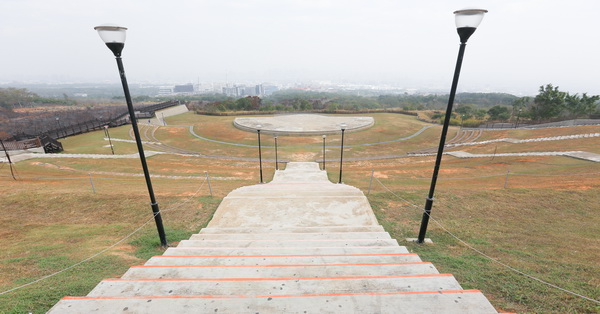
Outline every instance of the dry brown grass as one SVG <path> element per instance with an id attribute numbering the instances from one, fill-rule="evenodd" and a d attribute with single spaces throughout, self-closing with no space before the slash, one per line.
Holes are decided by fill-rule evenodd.
<path id="1" fill-rule="evenodd" d="M 564 157 L 525 157 L 462 159 L 446 156 L 443 161 L 434 206 L 434 215 L 450 230 L 488 254 L 546 280 L 593 297 L 599 298 L 598 268 L 595 261 L 600 254 L 599 240 L 600 164 Z M 3 196 L 0 220 L 1 251 L 0 290 L 4 290 L 51 273 L 91 255 L 114 243 L 151 218 L 147 192 L 138 159 L 104 160 L 47 158 L 24 161 L 16 165 L 18 175 L 27 179 L 13 181 L 6 166 L 0 169 L 0 190 Z M 221 198 L 237 187 L 259 183 L 258 162 L 194 157 L 166 154 L 149 158 L 148 162 L 159 204 L 164 212 L 165 226 L 194 233 L 210 218 L 212 203 L 206 185 L 196 194 L 204 179 L 205 170 L 209 172 L 215 199 Z M 464 288 L 479 288 L 502 310 L 527 312 L 594 311 L 593 305 L 532 282 L 496 266 L 460 245 L 432 222 L 428 235 L 437 243 L 427 248 L 404 243 L 442 271 L 456 274 Z M 21 305 L 0 306 L 0 311 L 33 310 L 23 304 L 38 304 L 37 309 L 50 306 L 65 294 L 74 292 L 54 291 L 50 287 L 87 278 L 78 288 L 69 290 L 83 295 L 103 277 L 118 276 L 130 266 L 142 262 L 132 253 L 136 248 L 125 242 L 90 264 L 22 290 L 18 293 L 0 297 L 0 302 L 17 299 Z M 420 207 L 427 193 L 434 157 L 412 157 L 391 159 L 344 162 L 344 182 L 368 191 L 371 172 L 391 190 Z M 421 214 L 405 201 L 397 199 L 375 181 L 372 186 L 370 199 L 381 223 L 399 240 L 407 236 L 415 237 Z M 169 124 L 194 125 L 197 133 L 213 139 L 255 145 L 256 134 L 236 130 L 231 124 L 232 117 L 205 117 L 189 114 L 167 119 Z M 257 148 L 237 147 L 194 139 L 184 128 L 159 128 L 155 135 L 164 143 L 210 155 L 223 155 L 257 158 Z M 376 116 L 377 125 L 366 131 L 348 134 L 348 144 L 361 144 L 407 136 L 419 130 L 424 124 L 402 115 L 384 114 Z M 400 154 L 412 150 L 436 145 L 439 128 L 435 127 L 408 141 L 370 146 L 346 148 L 345 157 L 362 157 Z M 321 158 L 320 137 L 280 137 L 279 159 L 310 161 Z M 508 130 L 485 134 L 488 138 L 519 137 L 526 138 L 587 133 L 593 133 L 588 128 L 557 129 L 531 130 L 531 134 L 511 134 L 525 130 Z M 529 148 L 533 150 L 593 150 L 599 144 L 597 138 L 537 143 Z M 274 173 L 274 149 L 266 147 L 263 151 L 265 177 L 268 182 Z M 337 183 L 339 171 L 338 162 L 328 162 L 327 167 L 329 178 Z M 91 150 L 105 142 L 100 137 L 92 133 L 84 140 Z M 129 138 L 129 127 L 122 127 L 110 132 L 114 137 Z M 498 148 L 498 152 L 519 151 L 524 144 L 508 144 Z M 472 151 L 487 152 L 495 149 L 495 144 L 472 147 Z M 339 147 L 328 147 L 327 156 L 335 160 L 339 155 Z M 339 136 L 327 136 L 328 145 L 339 145 Z M 154 227 L 151 222 L 141 233 L 154 236 Z M 84 141 L 74 137 L 65 142 L 71 146 Z M 92 192 L 89 175 L 91 173 L 96 193 Z M 273 145 L 268 136 L 263 145 Z M 68 148 L 84 153 L 84 148 Z M 185 202 L 174 210 L 168 210 Z"/>

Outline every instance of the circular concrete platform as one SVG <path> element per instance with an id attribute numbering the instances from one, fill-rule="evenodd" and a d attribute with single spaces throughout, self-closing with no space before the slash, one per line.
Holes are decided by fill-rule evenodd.
<path id="1" fill-rule="evenodd" d="M 330 116 L 315 114 L 292 114 L 288 115 L 277 115 L 269 117 L 239 117 L 233 120 L 236 128 L 247 131 L 256 132 L 259 128 L 262 133 L 277 135 L 319 135 L 340 133 L 342 124 L 345 123 L 346 132 L 352 132 L 368 128 L 374 125 L 374 119 L 370 117 L 344 116 Z"/>

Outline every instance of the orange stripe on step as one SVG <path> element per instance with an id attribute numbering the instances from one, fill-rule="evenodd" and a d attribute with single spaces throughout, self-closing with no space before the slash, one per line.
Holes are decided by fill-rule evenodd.
<path id="1" fill-rule="evenodd" d="M 389 254 L 335 254 L 313 255 L 232 255 L 219 255 L 213 256 L 209 255 L 207 256 L 201 255 L 197 256 L 161 255 L 153 256 L 153 258 L 231 258 L 237 258 L 270 257 L 342 257 L 347 256 L 351 257 L 370 256 L 414 256 L 418 254 L 414 253 L 391 253 Z"/>
<path id="2" fill-rule="evenodd" d="M 206 239 L 192 240 L 194 239 L 186 240 L 182 241 L 194 241 L 217 242 L 241 242 L 245 241 L 245 242 L 249 241 L 258 242 L 312 242 L 310 241 L 317 242 L 341 242 L 364 241 L 391 241 L 395 239 L 370 239 L 365 239 L 286 239 L 282 240 L 276 239 Z"/>
<path id="3" fill-rule="evenodd" d="M 180 247 L 168 248 L 171 249 L 238 249 L 242 250 L 247 249 L 249 250 L 254 249 L 291 249 L 295 250 L 302 249 L 350 249 L 357 248 L 361 249 L 366 248 L 372 249 L 385 248 L 400 248 L 400 246 L 359 246 L 327 247 L 204 247 L 198 246 L 196 247 Z"/>
<path id="4" fill-rule="evenodd" d="M 245 232 L 233 233 L 236 234 L 249 234 L 258 235 L 256 234 L 265 235 L 308 235 L 317 234 L 321 235 L 326 234 L 338 234 L 359 233 L 363 234 L 376 233 L 387 233 L 384 231 L 347 231 L 325 232 L 314 231 L 312 232 L 263 232 L 253 233 Z M 198 233 L 194 235 L 202 235 L 200 236 L 209 235 L 225 235 L 229 236 L 232 234 L 224 233 Z M 320 228 L 318 227 L 312 227 L 315 228 Z"/>
<path id="5" fill-rule="evenodd" d="M 282 265 L 145 265 L 133 266 L 130 268 L 197 268 L 221 267 L 225 268 L 251 268 L 258 267 L 262 268 L 285 267 L 308 267 L 331 266 L 381 266 L 404 265 L 411 265 L 428 264 L 432 264 L 429 262 L 412 262 L 410 263 L 368 263 L 346 264 L 298 264 L 294 265 L 290 264 Z"/>
<path id="6" fill-rule="evenodd" d="M 335 280 L 358 279 L 389 279 L 412 278 L 441 277 L 449 277 L 454 276 L 451 274 L 423 274 L 419 275 L 405 275 L 383 276 L 351 276 L 329 277 L 321 277 L 277 278 L 183 278 L 167 279 L 163 278 L 153 279 L 148 278 L 134 279 L 110 278 L 102 280 L 105 281 L 128 282 L 134 282 L 138 281 L 145 282 L 159 282 L 163 281 L 174 282 L 180 281 L 184 282 L 205 281 L 282 281 L 315 280 Z"/>
<path id="7" fill-rule="evenodd" d="M 448 290 L 444 291 L 425 291 L 403 292 L 375 292 L 353 293 L 340 293 L 318 294 L 290 295 L 278 295 L 256 296 L 232 295 L 234 296 L 141 296 L 119 297 L 78 297 L 68 296 L 61 299 L 64 300 L 113 300 L 136 299 L 140 299 L 144 300 L 149 299 L 223 299 L 246 298 L 280 298 L 303 297 L 320 297 L 324 296 L 328 297 L 343 296 L 375 295 L 408 295 L 431 294 L 453 294 L 476 293 L 480 293 L 480 290 Z"/>

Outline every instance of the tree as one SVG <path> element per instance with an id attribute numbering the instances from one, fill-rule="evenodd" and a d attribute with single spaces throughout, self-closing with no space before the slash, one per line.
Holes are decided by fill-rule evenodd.
<path id="1" fill-rule="evenodd" d="M 510 117 L 510 113 L 508 108 L 503 106 L 495 105 L 497 106 L 494 106 L 488 110 L 489 120 L 501 120 L 499 121 L 508 120 Z"/>
<path id="2" fill-rule="evenodd" d="M 474 112 L 474 116 L 478 119 L 482 119 L 486 116 L 487 112 L 485 109 L 478 109 Z"/>
<path id="3" fill-rule="evenodd" d="M 540 86 L 539 93 L 534 99 L 534 102 L 530 110 L 532 119 L 546 119 L 555 118 L 561 115 L 565 108 L 565 104 L 567 93 L 558 90 L 558 86 L 554 87 L 551 83 L 544 86 Z"/>
<path id="4" fill-rule="evenodd" d="M 576 94 L 574 95 L 567 94 L 565 101 L 565 109 L 574 117 L 587 116 L 595 112 L 595 111 L 598 106 L 598 100 L 600 100 L 600 96 L 588 96 L 584 92 L 581 97 Z"/>
<path id="5" fill-rule="evenodd" d="M 15 104 L 27 104 L 31 103 L 35 99 L 40 97 L 37 94 L 30 92 L 26 89 L 8 88 L 0 88 L 0 107 L 10 110 L 14 109 Z"/>
<path id="6" fill-rule="evenodd" d="M 466 119 L 470 118 L 474 115 L 475 111 L 475 109 L 473 105 L 468 104 L 464 104 L 457 107 L 455 111 L 457 113 L 464 117 Z"/>

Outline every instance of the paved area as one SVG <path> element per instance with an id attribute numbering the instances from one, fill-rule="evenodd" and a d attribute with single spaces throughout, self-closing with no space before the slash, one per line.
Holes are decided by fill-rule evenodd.
<path id="1" fill-rule="evenodd" d="M 234 124 L 237 128 L 248 131 L 255 132 L 260 128 L 262 133 L 282 135 L 311 135 L 334 134 L 341 132 L 342 124 L 345 124 L 346 131 L 350 132 L 364 129 L 374 125 L 374 118 L 370 117 L 342 116 L 330 116 L 315 114 L 293 114 L 289 115 L 279 115 L 268 117 L 240 117 L 234 119 Z"/>
<path id="2" fill-rule="evenodd" d="M 139 159 L 139 153 L 131 154 L 114 154 L 116 155 L 108 154 L 55 154 L 33 153 L 26 153 L 13 156 L 11 156 L 11 160 L 13 163 L 25 160 L 37 158 L 76 158 L 99 159 L 133 159 L 131 158 Z M 150 157 L 158 154 L 162 154 L 161 152 L 151 151 L 144 151 L 145 157 Z M 1 157 L 0 161 L 4 162 Z"/>
<path id="3" fill-rule="evenodd" d="M 208 226 L 187 240 L 181 241 L 177 247 L 168 248 L 163 255 L 153 257 L 143 265 L 132 267 L 119 279 L 104 279 L 85 297 L 65 297 L 51 309 L 50 313 L 120 312 L 125 313 L 410 313 L 498 313 L 479 290 L 464 290 L 451 274 L 440 274 L 435 266 L 399 245 L 378 223 L 366 198 L 360 190 L 348 185 L 331 183 L 315 163 L 290 163 L 284 171 L 277 171 L 272 182 L 238 188 L 225 197 Z"/>
<path id="4" fill-rule="evenodd" d="M 589 138 L 600 137 L 600 133 L 590 133 L 586 134 L 580 134 L 563 136 L 547 137 L 520 140 L 511 138 L 503 138 L 499 139 L 476 142 L 468 142 L 452 144 L 452 143 L 445 145 L 447 147 L 470 146 L 487 144 L 501 142 L 506 142 L 516 144 L 523 143 L 527 143 L 548 141 L 552 141 L 565 140 L 576 139 Z"/>
<path id="5" fill-rule="evenodd" d="M 517 153 L 508 153 L 486 154 L 474 154 L 462 151 L 454 151 L 445 153 L 458 158 L 478 158 L 501 157 L 512 157 L 535 156 L 563 156 L 575 158 L 595 162 L 600 162 L 600 154 L 598 154 L 580 151 L 551 152 L 539 152 Z"/>

